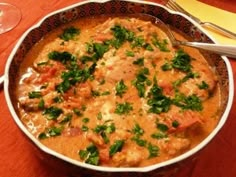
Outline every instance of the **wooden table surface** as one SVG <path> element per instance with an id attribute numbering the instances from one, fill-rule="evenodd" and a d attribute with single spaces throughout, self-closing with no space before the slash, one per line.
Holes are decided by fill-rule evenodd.
<path id="1" fill-rule="evenodd" d="M 75 176 L 75 174 L 71 175 L 67 173 L 67 167 L 62 164 L 50 164 L 40 158 L 39 157 L 34 147 L 21 132 L 12 118 L 6 103 L 3 89 L 0 90 L 0 106 L 1 104 L 0 113 L 0 177 L 70 177 Z M 234 96 L 234 103 L 225 126 L 221 130 L 208 146 L 199 152 L 198 155 L 194 161 L 188 164 L 183 165 L 176 174 L 175 177 L 236 177 L 236 120 L 236 99 Z M 0 35 L 0 74 L 4 74 L 4 67 L 8 57 L 16 42 L 25 30 L 35 23 L 45 15 L 52 11 L 77 2 L 80 0 L 2 0 L 2 2 L 8 2 L 20 7 L 22 14 L 22 18 L 18 26 L 12 30 L 6 33 Z M 212 5 L 228 10 L 232 12 L 236 12 L 236 6 L 234 0 L 217 0 L 221 3 L 215 3 L 218 1 L 206 0 L 200 0 L 206 3 L 208 2 Z M 236 72 L 236 60 L 229 59 L 233 69 L 234 76 Z M 79 170 L 76 177 L 81 177 Z M 235 19 L 232 19 L 232 23 L 235 23 Z M 234 82 L 235 87 L 236 89 L 236 82 Z M 119 177 L 123 175 L 115 175 Z"/>

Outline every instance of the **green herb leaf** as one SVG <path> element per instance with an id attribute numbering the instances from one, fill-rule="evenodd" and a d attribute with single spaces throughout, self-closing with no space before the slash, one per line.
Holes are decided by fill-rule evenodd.
<path id="1" fill-rule="evenodd" d="M 133 62 L 134 65 L 143 66 L 144 66 L 144 57 L 140 58 L 137 59 L 137 60 Z"/>
<path id="2" fill-rule="evenodd" d="M 198 88 L 201 89 L 208 89 L 209 87 L 209 85 L 204 81 L 202 81 L 201 84 L 198 85 Z"/>
<path id="3" fill-rule="evenodd" d="M 56 103 L 62 103 L 63 102 L 63 98 L 60 96 L 55 96 L 57 97 L 53 98 L 53 101 Z"/>
<path id="4" fill-rule="evenodd" d="M 136 144 L 142 147 L 145 147 L 147 143 L 147 141 L 143 139 L 141 139 L 139 135 L 135 135 L 135 136 L 131 138 L 131 140 L 136 142 Z"/>
<path id="5" fill-rule="evenodd" d="M 156 34 L 154 34 L 152 40 L 152 44 L 155 46 L 160 49 L 160 51 L 167 52 L 171 51 L 167 48 L 168 43 L 166 39 L 162 40 L 161 42 L 160 38 L 159 40 Z"/>
<path id="6" fill-rule="evenodd" d="M 127 30 L 126 28 L 119 25 L 115 25 L 115 26 L 111 28 L 111 32 L 112 31 L 115 38 L 114 40 L 110 41 L 111 45 L 116 48 L 119 48 L 124 42 L 129 41 L 133 41 L 135 37 L 135 36 L 134 32 Z"/>
<path id="7" fill-rule="evenodd" d="M 65 124 L 71 121 L 72 119 L 72 114 L 68 114 L 63 118 L 64 119 L 59 122 L 61 124 Z"/>
<path id="8" fill-rule="evenodd" d="M 47 138 L 61 135 L 62 129 L 61 127 L 49 127 L 51 128 L 46 128 L 45 132 L 40 133 L 38 137 L 39 139 L 43 139 Z"/>
<path id="9" fill-rule="evenodd" d="M 152 138 L 160 140 L 159 139 L 167 138 L 168 137 L 166 133 L 160 132 L 156 132 L 158 133 L 153 133 L 151 136 Z"/>
<path id="10" fill-rule="evenodd" d="M 84 123 L 88 123 L 90 120 L 90 119 L 86 117 L 82 119 L 83 124 Z"/>
<path id="11" fill-rule="evenodd" d="M 71 62 L 76 61 L 76 57 L 74 56 L 70 53 L 66 51 L 63 52 L 53 51 L 49 53 L 48 56 L 49 59 L 61 62 L 61 63 L 66 64 L 67 62 Z"/>
<path id="12" fill-rule="evenodd" d="M 178 50 L 175 55 L 172 61 L 172 67 L 178 69 L 182 71 L 187 72 L 191 71 L 191 57 L 186 53 L 182 50 Z"/>
<path id="13" fill-rule="evenodd" d="M 74 108 L 73 111 L 78 117 L 79 115 L 79 117 L 83 115 L 82 111 L 80 109 L 76 108 Z"/>
<path id="14" fill-rule="evenodd" d="M 162 65 L 161 68 L 163 71 L 167 71 L 172 69 L 172 65 L 168 63 L 166 63 Z"/>
<path id="15" fill-rule="evenodd" d="M 159 154 L 159 147 L 155 145 L 153 145 L 150 143 L 149 142 L 147 149 L 148 147 L 149 154 L 149 158 L 157 157 Z"/>
<path id="16" fill-rule="evenodd" d="M 68 41 L 74 39 L 75 36 L 80 34 L 80 29 L 78 29 L 72 26 L 73 27 L 71 27 L 64 29 L 63 33 L 62 33 L 59 37 L 65 41 Z"/>
<path id="17" fill-rule="evenodd" d="M 131 104 L 131 103 L 126 102 L 124 103 L 117 103 L 116 106 L 115 113 L 120 115 L 127 114 L 131 111 L 133 110 L 133 108 Z"/>
<path id="18" fill-rule="evenodd" d="M 44 109 L 45 105 L 45 103 L 43 99 L 40 99 L 39 103 L 38 104 L 38 108 L 40 109 Z"/>
<path id="19" fill-rule="evenodd" d="M 143 36 L 137 36 L 136 38 L 135 36 L 133 43 L 131 45 L 132 48 L 137 47 L 142 47 L 146 44 L 144 39 Z"/>
<path id="20" fill-rule="evenodd" d="M 59 108 L 52 106 L 50 107 L 45 109 L 43 113 L 45 115 L 47 115 L 47 119 L 52 120 L 53 120 L 57 119 L 60 115 L 61 114 L 63 113 L 63 110 Z"/>
<path id="21" fill-rule="evenodd" d="M 103 117 L 101 112 L 100 111 L 97 115 L 97 118 L 98 120 L 102 120 L 102 116 Z"/>
<path id="22" fill-rule="evenodd" d="M 121 98 L 125 92 L 126 92 L 128 88 L 124 83 L 123 79 L 121 80 L 117 83 L 115 89 L 116 91 L 116 95 L 120 96 Z"/>
<path id="23" fill-rule="evenodd" d="M 179 122 L 176 120 L 175 119 L 172 123 L 172 127 L 177 128 L 179 126 Z"/>
<path id="24" fill-rule="evenodd" d="M 134 133 L 136 135 L 143 135 L 144 134 L 144 130 L 140 127 L 140 125 L 136 123 L 134 126 L 133 130 L 132 128 L 132 133 Z"/>
<path id="25" fill-rule="evenodd" d="M 132 57 L 136 56 L 135 55 L 133 51 L 128 51 L 127 49 L 126 54 L 126 56 Z"/>
<path id="26" fill-rule="evenodd" d="M 185 95 L 181 93 L 177 93 L 176 92 L 175 97 L 172 101 L 176 106 L 181 107 L 181 108 L 187 110 L 185 109 L 189 109 L 195 111 L 201 111 L 203 109 L 202 102 L 199 97 L 195 95 L 185 96 Z"/>
<path id="27" fill-rule="evenodd" d="M 98 165 L 99 163 L 99 152 L 96 146 L 92 144 L 85 149 L 86 150 L 81 150 L 79 151 L 79 155 L 82 160 L 85 160 L 85 164 L 86 163 L 93 165 Z"/>
<path id="28" fill-rule="evenodd" d="M 157 125 L 156 125 L 159 130 L 163 132 L 169 131 L 167 130 L 169 129 L 168 126 L 162 123 L 157 123 Z"/>
<path id="29" fill-rule="evenodd" d="M 109 155 L 112 156 L 116 153 L 121 151 L 123 146 L 125 142 L 124 140 L 116 140 L 113 145 L 110 146 Z"/>
<path id="30" fill-rule="evenodd" d="M 39 91 L 33 91 L 28 93 L 28 97 L 31 99 L 38 98 L 42 97 L 42 93 Z"/>
<path id="31" fill-rule="evenodd" d="M 136 74 L 136 78 L 133 82 L 133 84 L 136 88 L 138 92 L 139 97 L 145 97 L 145 83 L 148 79 L 147 75 L 149 75 L 149 69 L 145 67 L 141 69 L 140 69 L 137 75 Z"/>

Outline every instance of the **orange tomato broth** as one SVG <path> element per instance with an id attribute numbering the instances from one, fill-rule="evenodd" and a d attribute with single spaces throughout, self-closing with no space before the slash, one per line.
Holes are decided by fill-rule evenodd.
<path id="1" fill-rule="evenodd" d="M 102 17 L 85 18 L 58 28 L 48 34 L 30 50 L 21 66 L 18 86 L 16 90 L 20 118 L 31 133 L 36 137 L 46 146 L 64 155 L 76 160 L 95 165 L 118 167 L 140 167 L 158 163 L 175 157 L 191 149 L 201 142 L 214 128 L 218 122 L 219 117 L 218 112 L 220 105 L 220 92 L 216 75 L 203 56 L 198 50 L 186 47 L 174 48 L 164 32 L 149 22 L 134 18 L 100 16 Z M 182 40 L 187 40 L 179 33 L 175 32 L 176 37 Z M 71 34 L 66 34 L 66 29 L 70 29 Z"/>

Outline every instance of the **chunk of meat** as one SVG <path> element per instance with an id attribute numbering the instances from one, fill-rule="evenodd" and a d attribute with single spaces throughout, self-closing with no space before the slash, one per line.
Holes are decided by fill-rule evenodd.
<path id="1" fill-rule="evenodd" d="M 160 80 L 158 83 L 158 84 L 163 90 L 163 94 L 166 95 L 173 96 L 174 92 L 174 88 L 172 83 L 169 82 L 164 80 Z"/>
<path id="2" fill-rule="evenodd" d="M 104 141 L 104 140 L 100 134 L 92 133 L 94 132 L 89 132 L 87 135 L 88 140 L 95 144 L 95 145 L 99 147 L 103 147 L 103 149 L 106 145 Z"/>
<path id="3" fill-rule="evenodd" d="M 189 111 L 185 111 L 182 115 L 182 113 L 177 114 L 173 116 L 172 117 L 171 122 L 172 120 L 171 125 L 169 131 L 169 133 L 178 132 L 184 131 L 185 130 L 190 127 L 194 127 L 192 126 L 196 124 L 201 124 L 203 122 L 200 116 L 200 115 L 195 112 Z M 173 123 L 175 120 L 178 124 L 178 126 L 174 127 L 173 128 Z"/>
<path id="4" fill-rule="evenodd" d="M 196 64 L 193 72 L 198 74 L 199 76 L 192 79 L 187 80 L 180 88 L 180 92 L 184 93 L 187 95 L 192 95 L 193 93 L 199 97 L 200 97 L 201 100 L 205 100 L 209 98 L 209 93 L 213 92 L 217 84 L 217 78 L 213 71 L 208 67 L 208 65 L 203 63 L 197 62 Z M 204 82 L 209 86 L 205 89 L 200 89 L 199 86 L 200 84 L 201 86 L 202 82 Z"/>
<path id="5" fill-rule="evenodd" d="M 121 151 L 122 152 L 117 152 L 112 158 L 112 162 L 113 162 L 115 166 L 122 167 L 131 167 L 138 166 L 143 159 L 145 158 L 143 154 L 143 150 L 141 148 L 134 146 Z"/>
<path id="6" fill-rule="evenodd" d="M 189 139 L 184 138 L 170 137 L 168 141 L 165 140 L 165 142 L 161 144 L 161 148 L 167 153 L 171 156 L 175 156 L 180 154 L 184 152 L 186 150 L 190 148 L 191 143 Z"/>
<path id="7" fill-rule="evenodd" d="M 76 127 L 68 127 L 70 128 L 66 128 L 63 132 L 63 135 L 66 136 L 77 136 L 82 134 L 84 132 L 80 129 L 82 128 Z"/>
<path id="8" fill-rule="evenodd" d="M 104 165 L 108 165 L 109 163 L 110 157 L 109 152 L 109 148 L 103 148 L 99 149 L 99 159 L 101 164 Z"/>

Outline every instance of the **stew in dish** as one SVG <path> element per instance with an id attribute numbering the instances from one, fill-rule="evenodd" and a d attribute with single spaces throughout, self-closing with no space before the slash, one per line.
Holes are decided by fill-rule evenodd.
<path id="1" fill-rule="evenodd" d="M 162 162 L 177 156 L 189 150 L 201 142 L 215 128 L 219 118 L 218 111 L 220 107 L 220 91 L 216 74 L 199 51 L 188 47 L 174 48 L 164 32 L 159 28 L 150 22 L 133 17 L 102 17 L 86 18 L 63 26 L 51 32 L 35 45 L 27 55 L 21 66 L 16 93 L 18 101 L 18 110 L 21 119 L 30 132 L 46 146 L 64 155 L 82 162 L 94 165 L 118 167 L 141 167 Z M 175 32 L 176 37 L 185 40 L 183 36 Z"/>

